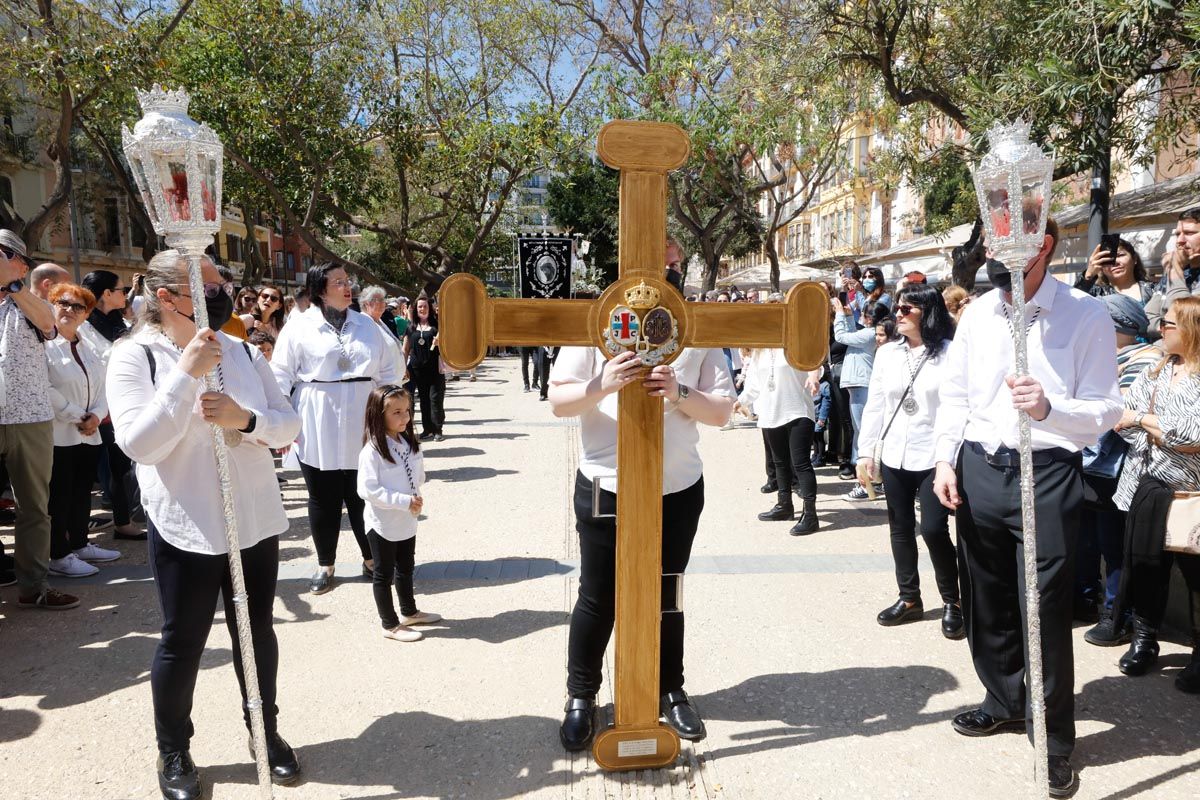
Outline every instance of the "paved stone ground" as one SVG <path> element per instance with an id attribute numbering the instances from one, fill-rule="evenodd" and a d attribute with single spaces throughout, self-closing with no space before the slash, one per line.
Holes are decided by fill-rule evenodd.
<path id="1" fill-rule="evenodd" d="M 418 644 L 396 644 L 381 637 L 367 582 L 360 582 L 352 537 L 343 539 L 338 571 L 347 580 L 321 598 L 304 593 L 313 560 L 299 476 L 292 473 L 283 493 L 293 527 L 284 537 L 276 629 L 281 643 L 281 729 L 304 761 L 306 782 L 274 793 L 284 799 L 371 798 L 935 798 L 1027 796 L 1032 765 L 1030 748 L 1020 734 L 971 741 L 951 732 L 949 718 L 982 698 L 964 643 L 941 638 L 932 590 L 926 622 L 890 629 L 877 627 L 873 615 L 895 598 L 883 506 L 842 502 L 848 485 L 821 471 L 821 532 L 805 539 L 789 537 L 786 523 L 759 523 L 753 515 L 770 504 L 756 491 L 762 481 L 759 433 L 750 427 L 703 432 L 708 499 L 686 588 L 689 689 L 709 724 L 709 740 L 685 749 L 676 768 L 652 773 L 603 774 L 583 755 L 571 757 L 558 745 L 556 729 L 562 708 L 567 615 L 574 597 L 577 554 L 567 497 L 577 449 L 576 428 L 520 389 L 516 358 L 486 361 L 476 381 L 449 384 L 447 441 L 428 446 L 427 520 L 420 527 L 418 589 L 421 606 L 448 618 Z M 135 800 L 157 797 L 148 674 L 160 619 L 142 545 L 122 543 L 126 557 L 91 579 L 69 583 L 84 598 L 80 610 L 58 614 L 17 611 L 14 588 L 0 594 L 0 799 L 21 800 L 56 798 Z M 1141 679 L 1125 678 L 1114 667 L 1120 651 L 1083 644 L 1081 626 L 1076 632 L 1079 798 L 1194 798 L 1200 794 L 1200 699 L 1175 692 L 1170 681 L 1188 657 L 1180 642 L 1164 642 L 1163 669 Z M 194 755 L 213 800 L 258 797 L 241 722 L 227 631 L 214 626 L 196 691 Z M 925 561 L 922 576 L 932 589 L 932 571 Z"/>

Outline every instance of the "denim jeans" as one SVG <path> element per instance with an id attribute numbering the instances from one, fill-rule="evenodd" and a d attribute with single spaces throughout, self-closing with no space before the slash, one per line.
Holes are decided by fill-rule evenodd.
<path id="1" fill-rule="evenodd" d="M 850 398 L 850 408 L 853 430 L 851 452 L 851 463 L 856 463 L 859 457 L 858 450 L 859 431 L 861 427 L 862 417 L 868 397 L 868 387 L 847 387 Z"/>

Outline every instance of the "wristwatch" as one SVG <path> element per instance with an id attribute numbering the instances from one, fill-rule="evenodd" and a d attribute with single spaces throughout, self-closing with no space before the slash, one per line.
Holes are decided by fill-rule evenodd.
<path id="1" fill-rule="evenodd" d="M 23 279 L 16 279 L 3 287 L 6 292 L 13 294 L 20 292 L 24 285 Z"/>
<path id="2" fill-rule="evenodd" d="M 1146 415 L 1145 411 L 1137 414 L 1134 421 L 1134 425 L 1141 428 L 1143 420 Z"/>
<path id="3" fill-rule="evenodd" d="M 690 395 L 690 387 L 681 383 L 677 384 L 678 397 L 676 401 L 678 403 L 684 401 Z"/>

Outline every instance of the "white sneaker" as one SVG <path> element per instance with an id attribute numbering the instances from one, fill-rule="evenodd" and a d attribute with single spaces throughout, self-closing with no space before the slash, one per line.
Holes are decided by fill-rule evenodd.
<path id="1" fill-rule="evenodd" d="M 435 613 L 418 611 L 417 613 L 411 616 L 403 616 L 400 618 L 401 624 L 406 626 L 413 625 L 424 625 L 433 624 L 442 621 L 442 617 Z"/>
<path id="2" fill-rule="evenodd" d="M 842 499 L 853 502 L 867 500 L 868 496 L 865 488 L 860 485 L 855 485 Z"/>
<path id="3" fill-rule="evenodd" d="M 384 637 L 392 640 L 403 642 L 413 642 L 421 640 L 424 635 L 420 632 L 409 628 L 403 625 L 400 625 L 393 629 L 384 629 L 383 633 Z"/>
<path id="4" fill-rule="evenodd" d="M 72 552 L 63 558 L 49 560 L 49 572 L 62 577 L 76 578 L 89 576 L 99 572 L 98 568 L 80 559 Z"/>
<path id="5" fill-rule="evenodd" d="M 105 562 L 114 561 L 120 558 L 122 554 L 118 551 L 102 548 L 90 543 L 81 548 L 72 552 L 78 558 L 86 562 Z"/>

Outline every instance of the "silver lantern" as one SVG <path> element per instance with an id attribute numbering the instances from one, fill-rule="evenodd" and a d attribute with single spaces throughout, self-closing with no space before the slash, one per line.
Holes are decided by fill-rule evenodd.
<path id="1" fill-rule="evenodd" d="M 1011 322 L 1015 358 L 1014 371 L 1017 376 L 1028 375 L 1027 335 L 1028 331 L 1024 277 L 1026 266 L 1043 248 L 1055 164 L 1054 157 L 1029 139 L 1030 124 L 1021 121 L 995 124 L 987 133 L 990 148 L 972 172 L 983 226 L 992 257 L 1004 264 L 1012 277 L 1011 298 L 1012 309 Z M 1020 472 L 1030 702 L 1035 756 L 1035 797 L 1047 797 L 1049 779 L 1039 595 L 1031 431 L 1031 418 L 1027 412 L 1018 413 L 1018 441 Z M 1044 280 L 1056 280 L 1048 274 Z"/>
<path id="2" fill-rule="evenodd" d="M 201 262 L 205 250 L 221 227 L 223 163 L 223 145 L 214 130 L 188 116 L 189 94 L 183 90 L 168 91 L 156 84 L 150 91 L 136 93 L 144 114 L 131 131 L 123 127 L 123 147 L 129 166 L 155 230 L 171 248 L 177 249 L 187 259 L 189 284 L 197 330 L 209 327 Z M 246 689 L 260 794 L 268 800 L 273 796 L 255 655 L 250 624 L 229 465 L 229 447 L 238 445 L 241 434 L 212 425 L 212 438 L 221 494 L 236 623 Z M 216 369 L 205 378 L 207 391 L 219 391 Z"/>

